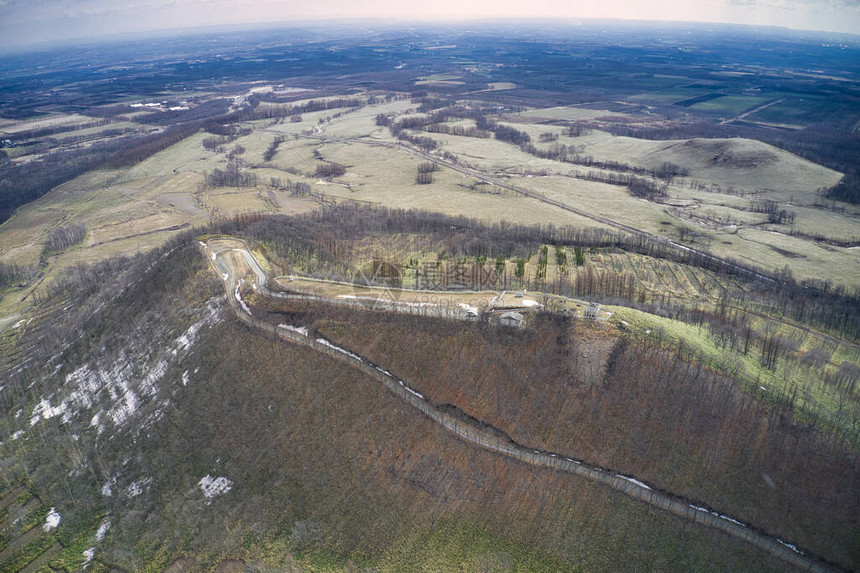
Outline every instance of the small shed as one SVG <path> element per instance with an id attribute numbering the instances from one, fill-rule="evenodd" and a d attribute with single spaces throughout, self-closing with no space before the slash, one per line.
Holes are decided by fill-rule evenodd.
<path id="1" fill-rule="evenodd" d="M 523 319 L 523 315 L 517 312 L 513 311 L 502 313 L 499 318 L 499 323 L 504 326 L 521 327 Z"/>

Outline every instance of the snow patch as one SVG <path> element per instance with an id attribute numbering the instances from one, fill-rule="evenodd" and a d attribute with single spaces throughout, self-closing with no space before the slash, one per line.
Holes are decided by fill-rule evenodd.
<path id="1" fill-rule="evenodd" d="M 188 387 L 187 386 L 190 380 L 190 377 L 188 371 L 184 371 L 181 377 L 181 382 L 184 387 Z"/>
<path id="2" fill-rule="evenodd" d="M 95 540 L 98 542 L 102 541 L 105 537 L 107 533 L 111 526 L 110 520 L 104 520 L 98 529 L 95 536 Z"/>
<path id="3" fill-rule="evenodd" d="M 46 518 L 43 528 L 44 532 L 49 532 L 58 527 L 61 520 L 61 515 L 52 506 L 50 511 Z"/>
<path id="4" fill-rule="evenodd" d="M 33 426 L 42 419 L 46 420 L 66 413 L 66 408 L 64 403 L 61 403 L 57 406 L 52 406 L 50 402 L 43 397 L 39 403 L 34 408 L 30 421 L 30 425 Z"/>
<path id="5" fill-rule="evenodd" d="M 11 435 L 11 439 L 15 440 L 19 439 L 25 434 L 25 430 L 18 430 Z"/>
<path id="6" fill-rule="evenodd" d="M 168 366 L 167 361 L 161 358 L 153 367 L 144 380 L 140 383 L 140 389 L 144 395 L 153 396 L 157 393 L 157 382 L 163 378 L 166 373 Z"/>
<path id="7" fill-rule="evenodd" d="M 96 428 L 97 436 L 101 435 L 105 431 L 105 426 L 101 422 L 101 418 L 102 412 L 99 412 L 91 419 L 90 426 Z"/>
<path id="8" fill-rule="evenodd" d="M 294 332 L 304 336 L 308 336 L 308 329 L 305 327 L 297 327 L 289 325 L 283 324 L 279 324 L 278 327 L 284 329 L 288 331 Z"/>
<path id="9" fill-rule="evenodd" d="M 84 560 L 83 565 L 82 563 L 82 568 L 85 569 L 90 565 L 94 557 L 95 553 L 95 547 L 90 547 L 83 552 Z"/>
<path id="10" fill-rule="evenodd" d="M 363 359 L 359 356 L 333 344 L 324 338 L 317 338 L 315 342 L 322 344 L 322 345 L 344 354 L 361 362 Z"/>
<path id="11" fill-rule="evenodd" d="M 111 388 L 112 397 L 117 396 L 119 401 L 109 410 L 108 415 L 117 426 L 121 425 L 137 411 L 138 407 L 138 399 L 135 393 L 131 389 L 126 380 L 120 380 L 119 385 L 122 392 L 117 394 L 113 388 Z"/>
<path id="12" fill-rule="evenodd" d="M 209 499 L 227 493 L 232 489 L 233 483 L 232 481 L 225 477 L 220 477 L 212 478 L 208 473 L 205 477 L 201 478 L 198 484 L 202 491 L 204 496 Z"/>
<path id="13" fill-rule="evenodd" d="M 116 476 L 110 480 L 103 485 L 101 489 L 101 494 L 105 497 L 111 497 L 113 494 L 112 487 L 116 484 L 117 478 Z"/>
<path id="14" fill-rule="evenodd" d="M 522 306 L 529 307 L 538 307 L 543 306 L 543 305 L 536 301 L 531 299 L 523 299 L 521 302 Z"/>
<path id="15" fill-rule="evenodd" d="M 125 493 L 127 497 L 132 498 L 136 497 L 142 494 L 144 491 L 153 480 L 150 476 L 136 481 L 131 484 L 125 489 Z"/>
<path id="16" fill-rule="evenodd" d="M 241 281 L 237 286 L 234 294 L 235 298 L 242 308 L 247 314 L 251 315 L 251 311 L 250 309 L 243 300 L 240 294 L 240 290 L 242 283 Z"/>
<path id="17" fill-rule="evenodd" d="M 213 324 L 217 318 L 218 310 L 216 306 L 211 301 L 207 303 L 207 313 L 202 319 L 188 327 L 184 333 L 175 339 L 176 347 L 173 352 L 174 356 L 179 352 L 184 351 L 193 346 L 197 339 L 200 331 L 202 327 Z"/>
<path id="18" fill-rule="evenodd" d="M 420 393 L 412 389 L 408 386 L 404 384 L 401 381 L 401 385 L 403 385 L 406 390 L 412 394 L 423 400 L 425 397 Z"/>
<path id="19" fill-rule="evenodd" d="M 639 486 L 650 491 L 652 488 L 640 481 L 634 478 L 622 475 L 623 474 L 616 474 L 616 477 L 626 480 Z"/>
<path id="20" fill-rule="evenodd" d="M 741 527 L 746 528 L 747 526 L 743 523 L 735 519 L 728 516 L 715 511 L 712 511 L 708 509 L 703 507 L 690 504 L 689 507 L 705 513 L 709 513 L 721 519 L 728 521 L 737 525 Z"/>
<path id="21" fill-rule="evenodd" d="M 474 306 L 469 305 L 465 303 L 458 303 L 458 307 L 464 310 L 468 316 L 478 316 L 478 308 Z"/>
<path id="22" fill-rule="evenodd" d="M 801 551 L 793 544 L 788 543 L 778 538 L 777 537 L 777 542 L 797 553 L 802 555 L 804 553 Z"/>
<path id="23" fill-rule="evenodd" d="M 741 522 L 726 515 L 720 514 L 717 516 L 724 520 L 728 521 L 745 528 L 747 526 Z"/>

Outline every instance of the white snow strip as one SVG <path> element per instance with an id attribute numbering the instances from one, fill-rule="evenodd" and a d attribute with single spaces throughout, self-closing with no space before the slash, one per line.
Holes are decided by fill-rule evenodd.
<path id="1" fill-rule="evenodd" d="M 538 302 L 534 300 L 530 299 L 524 299 L 521 301 L 522 305 L 522 306 L 529 307 L 536 307 L 543 306 Z"/>
<path id="2" fill-rule="evenodd" d="M 741 522 L 728 516 L 718 513 L 719 512 L 709 510 L 706 508 L 690 504 L 689 507 L 697 510 L 702 512 L 709 513 L 719 518 L 730 522 L 740 526 L 746 528 L 747 526 Z"/>
<path id="3" fill-rule="evenodd" d="M 637 479 L 622 475 L 623 474 L 616 474 L 616 477 L 618 477 L 628 481 L 648 490 L 652 490 L 652 488 Z"/>
<path id="4" fill-rule="evenodd" d="M 184 387 L 187 387 L 190 380 L 190 377 L 188 371 L 186 371 L 188 370 L 184 371 L 181 377 L 181 382 Z"/>
<path id="5" fill-rule="evenodd" d="M 407 391 L 423 400 L 424 396 L 420 393 L 416 391 L 405 385 L 404 386 Z"/>
<path id="6" fill-rule="evenodd" d="M 220 477 L 212 478 L 208 473 L 205 477 L 201 478 L 198 484 L 206 498 L 212 498 L 226 493 L 231 490 L 233 483 L 232 481 L 225 477 Z"/>
<path id="7" fill-rule="evenodd" d="M 11 439 L 16 440 L 20 438 L 25 434 L 24 430 L 18 430 L 12 434 Z"/>
<path id="8" fill-rule="evenodd" d="M 353 358 L 359 361 L 364 361 L 361 357 L 342 348 L 335 345 L 323 338 L 319 338 L 315 340 L 322 345 L 337 351 Z"/>
<path id="9" fill-rule="evenodd" d="M 742 527 L 746 527 L 746 525 L 739 521 L 728 516 L 719 513 L 718 517 L 725 520 L 733 523 Z"/>
<path id="10" fill-rule="evenodd" d="M 803 552 L 801 551 L 793 544 L 788 543 L 778 538 L 777 537 L 777 541 L 784 546 L 799 554 L 803 554 Z"/>
<path id="11" fill-rule="evenodd" d="M 346 295 L 338 295 L 338 298 L 343 299 L 354 299 L 358 298 L 354 295 L 348 295 L 344 294 Z"/>
<path id="12" fill-rule="evenodd" d="M 279 324 L 278 327 L 286 330 L 300 334 L 304 336 L 308 336 L 308 329 L 305 327 L 297 327 L 289 325 L 283 324 Z"/>
<path id="13" fill-rule="evenodd" d="M 243 309 L 247 314 L 251 315 L 251 311 L 241 297 L 240 293 L 241 283 L 239 283 L 236 288 L 235 294 L 235 298 L 239 303 Z"/>
<path id="14" fill-rule="evenodd" d="M 380 372 L 389 377 L 393 376 L 392 375 L 389 371 L 386 370 L 381 367 L 377 366 L 376 369 Z"/>
<path id="15" fill-rule="evenodd" d="M 43 528 L 44 532 L 49 532 L 54 529 L 57 528 L 61 520 L 61 515 L 52 506 L 50 511 L 46 518 Z"/>

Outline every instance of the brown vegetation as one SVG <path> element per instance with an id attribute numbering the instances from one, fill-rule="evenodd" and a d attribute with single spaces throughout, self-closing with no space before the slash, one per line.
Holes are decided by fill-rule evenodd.
<path id="1" fill-rule="evenodd" d="M 853 533 L 859 526 L 854 508 L 860 503 L 860 460 L 855 453 L 756 401 L 727 379 L 684 360 L 681 349 L 676 357 L 652 348 L 618 343 L 611 355 L 599 352 L 593 361 L 582 360 L 591 352 L 578 342 L 580 329 L 595 328 L 546 319 L 534 332 L 518 332 L 440 321 L 357 313 L 345 319 L 330 316 L 318 324 L 323 334 L 393 371 L 437 403 L 451 403 L 470 415 L 502 429 L 520 443 L 577 457 L 620 471 L 632 473 L 654 484 L 740 517 L 775 535 L 786 537 L 853 568 L 857 563 L 857 548 Z M 587 346 L 613 344 L 609 331 L 601 335 L 589 334 Z"/>

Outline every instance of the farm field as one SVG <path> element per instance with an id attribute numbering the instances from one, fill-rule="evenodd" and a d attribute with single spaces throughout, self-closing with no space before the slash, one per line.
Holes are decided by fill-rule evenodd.
<path id="1" fill-rule="evenodd" d="M 328 202 L 351 201 L 400 208 L 427 209 L 491 222 L 510 221 L 606 229 L 603 223 L 480 181 L 473 176 L 446 167 L 445 152 L 480 173 L 498 177 L 512 185 L 661 237 L 682 240 L 691 230 L 713 253 L 772 270 L 788 268 L 797 279 L 814 278 L 850 286 L 860 284 L 860 254 L 853 246 L 860 234 L 860 209 L 849 205 L 839 212 L 816 206 L 816 190 L 834 185 L 842 175 L 761 142 L 740 139 L 653 141 L 616 136 L 597 129 L 577 137 L 566 136 L 555 122 L 588 121 L 618 113 L 579 107 L 536 109 L 505 116 L 510 127 L 524 131 L 536 142 L 542 133 L 553 133 L 557 142 L 538 144 L 541 150 L 562 143 L 597 162 L 616 162 L 652 170 L 669 161 L 689 171 L 669 182 L 668 198 L 658 203 L 632 197 L 625 187 L 583 179 L 590 173 L 612 174 L 607 169 L 538 158 L 504 141 L 426 132 L 421 136 L 435 139 L 441 166 L 430 185 L 416 185 L 415 176 L 421 157 L 393 147 L 398 141 L 375 121 L 380 115 L 395 118 L 414 117 L 415 105 L 405 99 L 351 108 L 303 113 L 300 121 L 262 120 L 238 124 L 248 132 L 214 152 L 203 148 L 207 133 L 195 134 L 132 167 L 83 175 L 22 209 L 0 227 L 0 263 L 35 264 L 39 258 L 45 233 L 71 219 L 81 221 L 89 231 L 86 243 L 48 259 L 57 268 L 122 252 L 128 238 L 145 235 L 149 249 L 186 225 L 202 224 L 210 218 L 250 212 L 299 213 Z M 243 149 L 238 157 L 245 172 L 256 175 L 256 188 L 205 188 L 204 179 L 216 169 L 224 169 L 231 149 Z M 755 201 L 772 200 L 795 214 L 790 224 L 771 223 L 764 214 L 750 211 Z M 268 185 L 273 179 L 308 184 L 312 194 L 304 198 Z M 345 165 L 345 173 L 330 180 L 314 173 L 322 160 Z M 277 136 L 285 138 L 269 162 L 262 157 Z M 81 116 L 44 120 L 55 125 L 82 122 Z M 829 245 L 815 240 L 837 236 L 846 242 Z M 6 127 L 11 130 L 36 125 L 26 122 Z"/>

